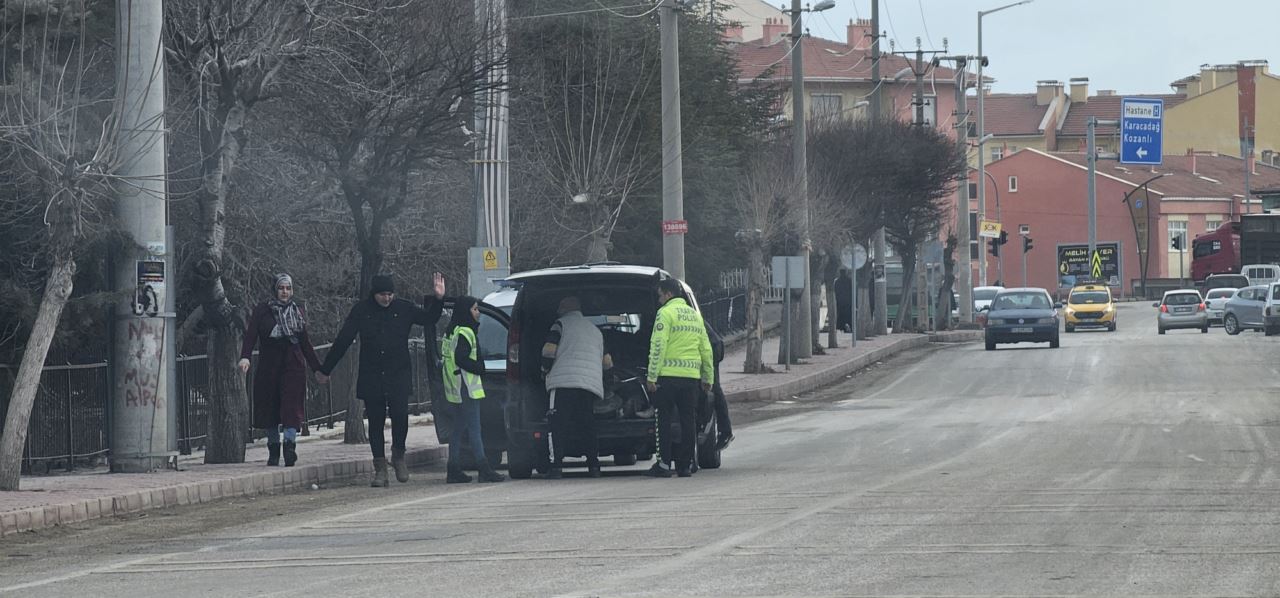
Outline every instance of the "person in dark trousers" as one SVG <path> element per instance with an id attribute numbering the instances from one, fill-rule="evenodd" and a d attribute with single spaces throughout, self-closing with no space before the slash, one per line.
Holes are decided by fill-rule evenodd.
<path id="1" fill-rule="evenodd" d="M 456 300 L 451 319 L 441 345 L 442 371 L 446 399 L 455 409 L 453 430 L 450 438 L 446 483 L 467 483 L 472 479 L 463 472 L 461 461 L 462 445 L 465 439 L 470 444 L 481 482 L 501 482 L 506 478 L 492 469 L 486 457 L 482 436 L 480 402 L 485 396 L 481 375 L 485 374 L 484 363 L 479 359 L 477 335 L 480 313 L 477 298 L 464 296 Z"/>
<path id="2" fill-rule="evenodd" d="M 841 268 L 834 284 L 837 317 L 836 321 L 837 329 L 844 332 L 852 332 L 853 303 L 852 280 L 848 269 Z"/>
<path id="3" fill-rule="evenodd" d="M 385 274 L 373 277 L 369 297 L 353 306 L 324 361 L 317 378 L 325 383 L 356 337 L 360 338 L 359 370 L 355 395 L 365 403 L 369 441 L 374 463 L 373 487 L 389 486 L 385 453 L 384 425 L 389 412 L 392 424 L 392 462 L 398 482 L 408 482 L 409 474 L 404 458 L 408 427 L 408 399 L 412 392 L 412 370 L 408 345 L 409 334 L 414 325 L 422 325 L 431 336 L 442 311 L 446 284 L 443 275 L 437 272 L 433 278 L 433 296 L 424 297 L 425 309 L 410 301 L 396 298 L 393 277 Z"/>
<path id="4" fill-rule="evenodd" d="M 248 373 L 254 348 L 259 347 L 258 366 L 253 385 L 253 427 L 265 430 L 269 451 L 268 466 L 278 466 L 282 452 L 281 433 L 282 427 L 284 466 L 293 467 L 297 461 L 296 438 L 305 418 L 306 369 L 319 370 L 320 363 L 307 333 L 304 308 L 294 298 L 293 280 L 289 274 L 278 274 L 273 285 L 274 298 L 259 304 L 254 308 L 245 330 L 239 367 L 242 373 Z"/>
<path id="5" fill-rule="evenodd" d="M 658 283 L 659 307 L 652 332 L 646 376 L 646 388 L 655 399 L 658 412 L 657 439 L 659 459 L 646 474 L 653 477 L 672 477 L 671 466 L 674 459 L 678 475 L 685 478 L 691 476 L 696 434 L 696 407 L 700 382 L 702 392 L 709 392 L 714 381 L 714 364 L 711 346 L 700 314 L 683 299 L 683 287 L 677 280 L 668 278 Z M 671 425 L 678 415 L 680 426 L 679 454 L 674 454 Z"/>
<path id="6" fill-rule="evenodd" d="M 711 344 L 714 363 L 714 381 L 710 390 L 712 406 L 717 425 L 717 449 L 724 450 L 734 440 L 727 401 L 723 390 L 721 386 L 720 365 L 725 355 L 725 345 L 723 339 L 704 317 L 704 325 Z"/>
<path id="7" fill-rule="evenodd" d="M 580 301 L 571 295 L 561 300 L 558 309 L 559 317 L 550 330 L 542 350 L 543 367 L 549 399 L 548 417 L 551 429 L 548 436 L 551 467 L 547 477 L 555 480 L 562 476 L 562 464 L 568 446 L 582 447 L 587 459 L 589 476 L 597 478 L 601 475 L 598 457 L 598 442 L 595 427 L 594 403 L 604 397 L 603 373 L 612 366 L 610 355 L 604 351 L 603 335 L 593 322 L 582 316 Z"/>

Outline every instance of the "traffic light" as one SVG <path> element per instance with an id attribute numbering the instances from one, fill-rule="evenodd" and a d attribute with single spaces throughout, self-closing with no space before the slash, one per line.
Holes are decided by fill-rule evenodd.
<path id="1" fill-rule="evenodd" d="M 999 239 L 999 244 L 1002 245 L 1006 244 L 1008 241 L 1008 232 L 1003 230 L 1002 229 Z"/>
<path id="2" fill-rule="evenodd" d="M 1033 247 L 1033 243 L 1032 239 L 1028 236 L 1023 236 L 1023 249 L 1024 253 L 1029 252 Z"/>
<path id="3" fill-rule="evenodd" d="M 1171 249 L 1179 251 L 1183 249 L 1182 244 L 1182 238 L 1179 234 L 1175 236 L 1173 236 L 1170 243 Z"/>
<path id="4" fill-rule="evenodd" d="M 1000 253 L 1000 246 L 1001 244 L 1000 239 L 995 238 L 991 238 L 988 240 L 989 246 L 989 251 L 991 255 L 995 257 L 999 257 Z"/>

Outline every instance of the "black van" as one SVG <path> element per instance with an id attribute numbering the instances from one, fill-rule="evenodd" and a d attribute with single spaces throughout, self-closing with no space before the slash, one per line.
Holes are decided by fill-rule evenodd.
<path id="1" fill-rule="evenodd" d="M 557 306 L 562 298 L 571 294 L 579 297 L 584 316 L 594 321 L 603 333 L 606 350 L 613 356 L 614 368 L 606 373 L 606 397 L 595 405 L 600 456 L 612 455 L 614 465 L 628 466 L 651 458 L 656 449 L 655 410 L 644 384 L 650 336 L 657 308 L 656 284 L 670 275 L 657 267 L 613 264 L 592 264 L 523 272 L 510 276 L 506 282 L 519 288 L 510 316 L 507 340 L 503 415 L 509 474 L 514 478 L 529 478 L 534 470 L 546 472 L 550 464 L 547 436 L 549 429 L 546 416 L 549 402 L 541 366 L 541 347 L 557 316 Z M 699 406 L 699 466 L 707 469 L 718 467 L 717 433 L 709 401 L 704 397 Z M 697 309 L 694 293 L 684 285 L 685 299 Z M 565 454 L 573 457 L 582 456 L 580 447 L 568 446 Z M 485 440 L 488 444 L 491 430 L 485 429 Z"/>

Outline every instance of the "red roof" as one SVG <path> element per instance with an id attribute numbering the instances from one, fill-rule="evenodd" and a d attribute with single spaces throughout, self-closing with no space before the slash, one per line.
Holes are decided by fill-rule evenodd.
<path id="1" fill-rule="evenodd" d="M 1148 187 L 1166 197 L 1201 198 L 1228 198 L 1234 195 L 1244 195 L 1244 163 L 1242 159 L 1230 156 L 1201 154 L 1195 155 L 1195 174 L 1192 173 L 1192 157 L 1187 155 L 1173 155 L 1165 154 L 1162 165 L 1155 167 L 1155 173 L 1147 166 L 1125 165 L 1112 160 L 1098 160 L 1098 173 L 1127 181 L 1135 186 L 1157 174 L 1164 173 L 1169 175 L 1151 182 Z M 1250 188 L 1255 190 L 1280 188 L 1280 168 L 1258 163 L 1257 174 L 1251 175 Z M 1087 155 L 1083 153 L 1063 152 L 1052 152 L 1052 156 L 1087 168 Z"/>
<path id="2" fill-rule="evenodd" d="M 1166 110 L 1179 104 L 1187 99 L 1185 94 L 1160 94 L 1156 95 L 1128 95 L 1090 96 L 1086 102 L 1078 103 L 1072 103 L 1068 109 L 1068 113 L 1058 134 L 1062 136 L 1087 136 L 1087 119 L 1093 117 L 1110 120 L 1119 120 L 1121 115 L 1121 100 L 1125 97 L 1131 97 L 1151 99 L 1163 99 Z M 1097 126 L 1096 135 L 1113 135 L 1118 127 L 1111 126 Z"/>
<path id="3" fill-rule="evenodd" d="M 1036 105 L 1036 94 L 988 94 L 984 99 L 984 131 L 998 136 L 1017 135 L 1041 135 L 1040 125 L 1049 107 L 1048 105 Z"/>
<path id="4" fill-rule="evenodd" d="M 854 81 L 870 81 L 872 64 L 869 49 L 855 48 L 844 43 L 813 37 L 803 37 L 802 46 L 805 80 Z M 749 80 L 758 78 L 772 67 L 774 79 L 791 80 L 791 57 L 789 53 L 791 46 L 787 38 L 768 46 L 761 38 L 739 44 L 735 47 L 738 63 L 740 79 Z M 909 61 L 898 55 L 882 53 L 880 61 L 880 73 L 882 78 L 889 79 L 903 69 L 914 65 L 914 60 Z M 950 84 L 954 81 L 955 71 L 943 67 L 933 68 L 926 61 L 927 77 L 936 84 Z"/>

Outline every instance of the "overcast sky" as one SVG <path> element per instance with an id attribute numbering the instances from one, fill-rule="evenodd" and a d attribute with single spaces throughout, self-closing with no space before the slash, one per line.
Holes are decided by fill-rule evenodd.
<path id="1" fill-rule="evenodd" d="M 1223 64 L 1256 59 L 1269 60 L 1273 74 L 1280 70 L 1280 0 L 1038 0 L 983 17 L 983 46 L 990 63 L 984 74 L 996 78 L 994 92 L 1033 92 L 1036 80 L 1089 77 L 1091 94 L 1100 89 L 1113 89 L 1120 93 L 1170 93 L 1169 82 L 1198 71 L 1200 64 Z M 945 37 L 953 54 L 977 54 L 977 11 L 999 7 L 1016 0 L 881 0 L 881 27 L 895 43 L 898 50 L 914 50 L 917 35 L 926 49 L 941 49 Z M 807 26 L 813 35 L 844 41 L 846 24 L 855 17 L 870 18 L 871 0 L 835 0 L 836 8 L 808 16 Z"/>

